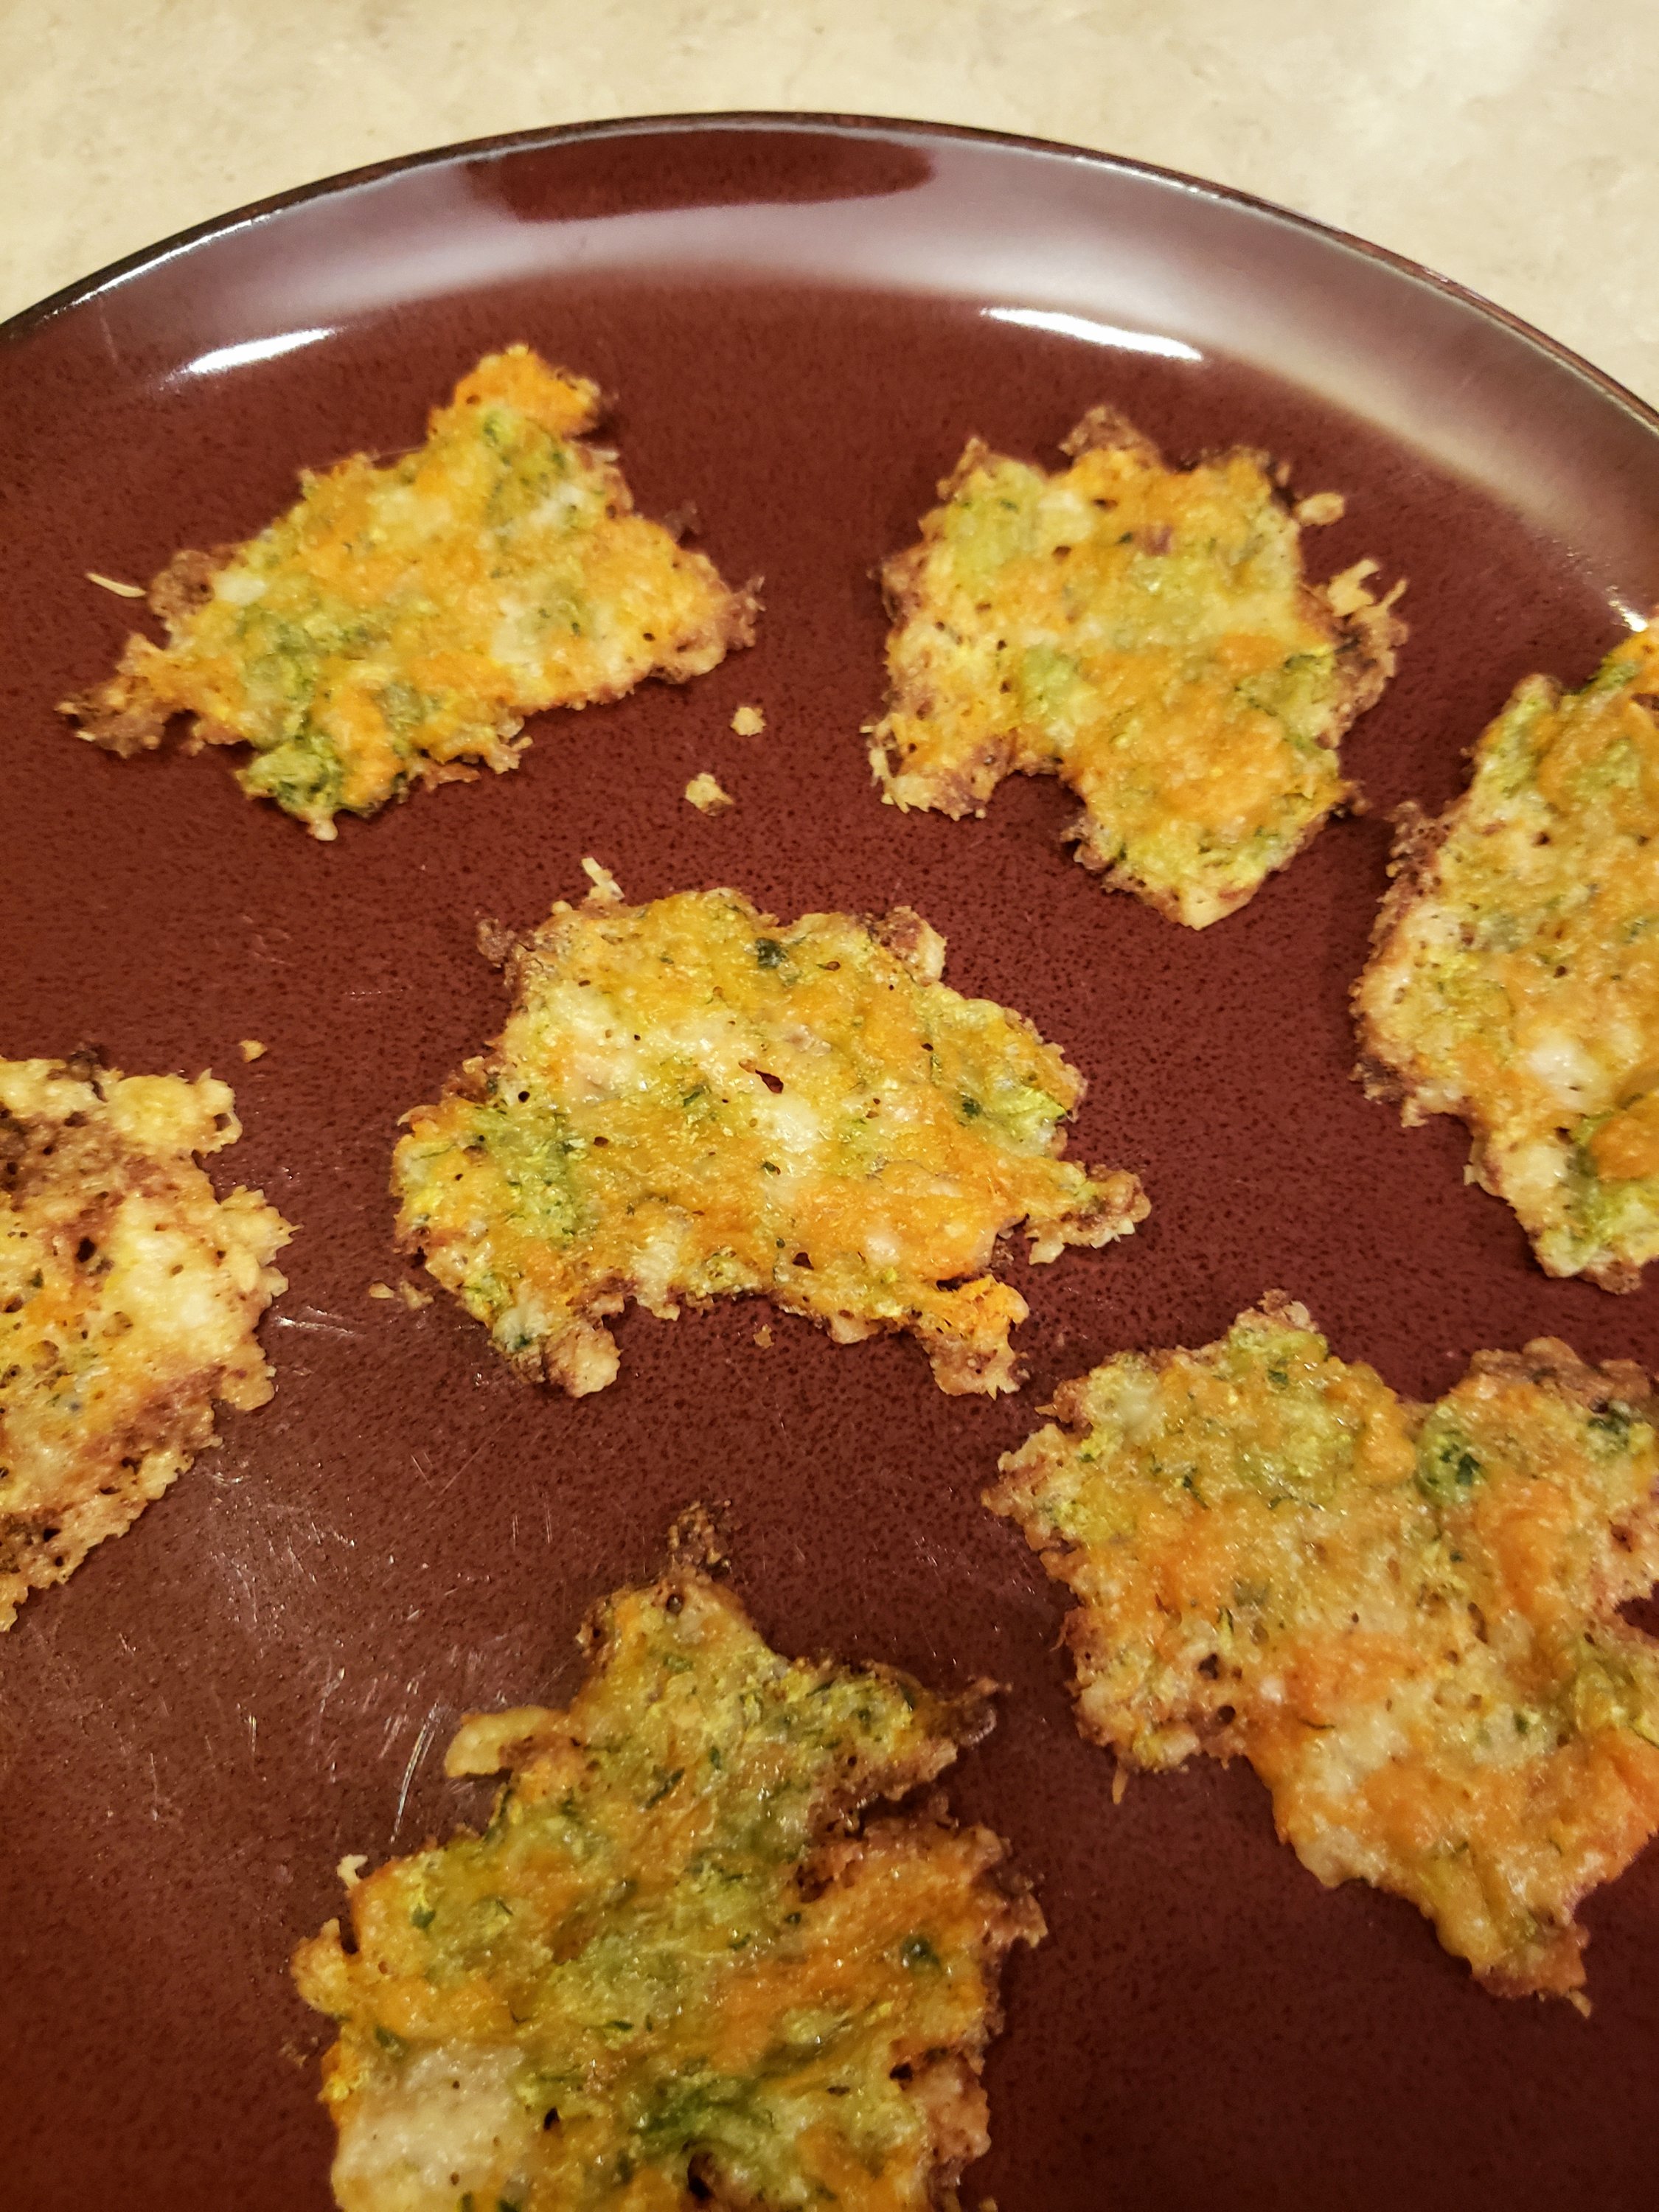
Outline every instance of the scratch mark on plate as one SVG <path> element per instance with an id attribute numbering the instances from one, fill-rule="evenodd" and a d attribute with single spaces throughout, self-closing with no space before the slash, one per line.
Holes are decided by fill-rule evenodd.
<path id="1" fill-rule="evenodd" d="M 415 1773 L 434 1735 L 442 1707 L 435 1703 L 429 1709 L 417 1736 L 403 1775 L 391 1838 L 395 1842 L 402 1826 L 407 1801 Z"/>

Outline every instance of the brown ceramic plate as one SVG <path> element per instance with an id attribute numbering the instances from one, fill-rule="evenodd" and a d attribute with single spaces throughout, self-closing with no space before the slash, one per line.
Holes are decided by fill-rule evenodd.
<path id="1" fill-rule="evenodd" d="M 1468 740 L 1528 670 L 1578 680 L 1659 588 L 1659 444 L 1654 416 L 1555 347 L 1419 271 L 1267 207 L 1098 156 L 913 126 L 744 117 L 599 126 L 442 153 L 301 193 L 160 248 L 23 316 L 0 344 L 3 1052 L 55 1054 L 90 1041 L 124 1066 L 231 1076 L 247 1133 L 228 1164 L 296 1221 L 289 1293 L 265 1328 L 280 1390 L 66 1589 L 34 1599 L 0 1649 L 2 2197 L 29 2209 L 324 2207 L 330 2142 L 312 2061 L 325 2034 L 289 1990 L 289 1950 L 337 1907 L 338 1857 L 408 1847 L 479 1808 L 439 1765 L 459 1713 L 568 1689 L 576 1623 L 596 1594 L 653 1567 L 669 1519 L 690 1499 L 730 1500 L 738 1586 L 783 1649 L 884 1657 L 945 1683 L 988 1672 L 1011 1685 L 997 1734 L 962 1765 L 956 1802 L 1012 1837 L 1054 1932 L 1012 1970 L 1008 2028 L 989 2065 L 994 2149 L 965 2192 L 1030 2209 L 1650 2206 L 1659 2111 L 1659 1851 L 1589 1905 L 1593 2014 L 1484 1996 L 1409 1907 L 1357 1886 L 1327 1894 L 1274 1840 L 1266 1795 L 1244 1766 L 1136 1783 L 1115 1809 L 1110 1762 L 1075 1737 L 1054 1638 L 1061 1601 L 977 1492 L 1057 1381 L 1120 1346 L 1205 1342 L 1267 1286 L 1284 1286 L 1405 1391 L 1437 1392 L 1475 1349 L 1556 1332 L 1587 1355 L 1659 1361 L 1659 1288 L 1623 1300 L 1540 1275 L 1508 1211 L 1462 1185 L 1459 1127 L 1405 1132 L 1353 1085 L 1345 994 L 1363 958 L 1397 802 L 1449 796 Z M 623 1326 L 621 1382 L 577 1404 L 522 1385 L 447 1297 L 415 1315 L 365 1295 L 392 1275 L 386 1165 L 398 1115 L 498 1024 L 501 986 L 473 948 L 481 914 L 525 925 L 582 888 L 591 852 L 636 896 L 732 881 L 781 913 L 914 902 L 949 936 L 952 981 L 1023 1006 L 1091 1079 L 1073 1149 L 1142 1171 L 1156 1211 L 1129 1246 L 1013 1274 L 1031 1303 L 1027 1390 L 996 1405 L 943 1397 L 908 1341 L 842 1349 L 792 1319 L 757 1349 L 756 1306 Z M 1181 457 L 1242 439 L 1293 459 L 1300 489 L 1343 488 L 1351 519 L 1314 542 L 1330 568 L 1369 553 L 1408 579 L 1412 639 L 1397 682 L 1347 748 L 1376 811 L 1333 826 L 1243 913 L 1197 936 L 1097 887 L 1057 842 L 1070 803 L 1052 783 L 1006 787 L 982 823 L 901 817 L 875 802 L 858 729 L 879 705 L 884 622 L 870 569 L 903 542 L 970 431 L 1036 457 L 1107 398 Z M 766 574 L 762 641 L 699 684 L 542 724 L 520 773 L 423 796 L 324 848 L 238 793 L 222 759 L 111 761 L 65 733 L 52 703 L 109 665 L 131 614 L 82 572 L 146 580 L 174 549 L 242 537 L 287 502 L 299 465 L 415 441 L 427 407 L 483 350 L 520 337 L 603 380 L 636 492 L 658 514 L 693 500 L 727 575 Z M 738 794 L 736 813 L 705 822 L 679 794 L 707 767 Z M 746 701 L 766 709 L 763 743 L 727 731 Z"/>

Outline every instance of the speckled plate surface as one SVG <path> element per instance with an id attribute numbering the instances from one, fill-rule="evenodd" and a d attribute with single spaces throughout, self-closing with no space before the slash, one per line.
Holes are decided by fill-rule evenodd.
<path id="1" fill-rule="evenodd" d="M 280 1388 L 146 1516 L 0 1640 L 0 2198 L 33 2211 L 322 2209 L 330 2142 L 312 2060 L 327 2034 L 289 1990 L 288 1954 L 336 1908 L 340 1855 L 409 1848 L 485 1802 L 441 1779 L 441 1748 L 462 1711 L 568 1691 L 576 1623 L 596 1594 L 654 1566 L 669 1519 L 690 1500 L 728 1501 L 737 1586 L 781 1649 L 884 1657 L 943 1683 L 990 1673 L 1010 1685 L 998 1732 L 960 1765 L 954 1802 L 1011 1837 L 1053 1929 L 1010 1973 L 1008 2029 L 990 2062 L 994 2150 L 964 2189 L 1002 2209 L 1650 2206 L 1659 2121 L 1659 1852 L 1589 1905 L 1593 2016 L 1484 1996 L 1410 1907 L 1356 1886 L 1328 1894 L 1273 1838 L 1267 1796 L 1244 1766 L 1136 1782 L 1114 1808 L 1110 1761 L 1074 1735 L 1054 1637 L 1062 1600 L 976 1494 L 1058 1380 L 1120 1346 L 1206 1341 L 1268 1286 L 1307 1300 L 1342 1351 L 1427 1397 L 1476 1349 L 1553 1332 L 1589 1356 L 1659 1360 L 1659 1288 L 1622 1300 L 1539 1274 L 1507 1210 L 1462 1184 L 1464 1133 L 1449 1122 L 1407 1133 L 1353 1085 L 1345 1002 L 1382 884 L 1390 808 L 1453 793 L 1463 750 L 1520 674 L 1540 667 L 1577 682 L 1659 589 L 1659 438 L 1650 415 L 1547 343 L 1387 257 L 1211 188 L 1084 155 L 917 127 L 754 118 L 607 125 L 434 155 L 234 217 L 70 292 L 0 332 L 1 1053 L 57 1054 L 92 1042 L 121 1066 L 230 1077 L 246 1133 L 215 1175 L 255 1182 L 299 1225 L 266 1337 Z M 1155 1212 L 1130 1244 L 1026 1270 L 1028 1389 L 996 1405 L 943 1397 L 906 1340 L 847 1348 L 751 1305 L 623 1326 L 620 1383 L 574 1404 L 519 1382 L 448 1298 L 415 1314 L 366 1293 L 396 1275 L 386 1168 L 398 1115 L 498 1025 L 501 987 L 473 945 L 481 915 L 524 925 L 583 889 L 580 856 L 599 855 L 635 897 L 731 881 L 781 914 L 913 902 L 949 937 L 951 981 L 1022 1006 L 1091 1079 L 1073 1149 L 1142 1172 Z M 1198 936 L 1098 889 L 1058 842 L 1072 803 L 1053 783 L 1006 786 L 981 823 L 901 816 L 876 804 L 858 731 L 880 706 L 883 617 L 871 568 L 904 542 L 969 432 L 1036 458 L 1097 399 L 1115 401 L 1178 458 L 1243 440 L 1292 460 L 1297 489 L 1343 489 L 1349 519 L 1311 542 L 1323 572 L 1368 553 L 1411 580 L 1399 679 L 1346 747 L 1374 811 L 1334 825 L 1243 913 Z M 540 723 L 521 771 L 422 796 L 324 847 L 240 794 L 218 757 L 113 762 L 68 735 L 52 703 L 109 666 L 132 613 L 83 573 L 146 580 L 174 549 L 245 536 L 287 502 L 298 466 L 415 442 L 427 408 L 481 352 L 518 337 L 604 382 L 628 475 L 648 512 L 694 505 L 725 573 L 767 578 L 760 643 L 701 683 Z M 736 812 L 704 821 L 680 793 L 707 767 L 738 797 Z M 738 702 L 764 708 L 764 740 L 729 732 Z"/>

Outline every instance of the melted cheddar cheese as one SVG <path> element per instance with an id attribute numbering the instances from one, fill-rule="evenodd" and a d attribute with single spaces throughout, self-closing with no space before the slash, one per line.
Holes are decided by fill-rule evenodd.
<path id="1" fill-rule="evenodd" d="M 88 1062 L 0 1061 L 0 1630 L 9 1626 L 28 1591 L 64 1580 L 97 1543 L 124 1530 L 214 1440 L 214 1401 L 249 1410 L 272 1395 L 271 1376 L 255 1340 L 255 1324 L 285 1281 L 270 1263 L 290 1231 L 258 1192 L 236 1188 L 221 1201 L 192 1155 L 215 1152 L 239 1135 L 229 1087 L 210 1078 L 127 1077 Z"/>
<path id="2" fill-rule="evenodd" d="M 1072 833 L 1081 861 L 1176 921 L 1201 928 L 1244 903 L 1353 793 L 1337 757 L 1340 736 L 1384 688 L 1402 627 L 1370 591 L 1366 561 L 1322 587 L 1303 580 L 1298 520 L 1278 497 L 1261 457 L 1240 449 L 1185 471 L 1172 469 L 1119 416 L 1097 409 L 1066 444 L 1073 465 L 1052 476 L 970 442 L 915 547 L 887 563 L 883 583 L 896 618 L 887 651 L 892 705 L 872 733 L 871 761 L 885 799 L 900 806 L 979 814 L 1005 775 L 1054 774 L 1082 798 L 1085 811 Z M 1322 494 L 1298 510 L 1309 522 L 1334 519 L 1341 501 Z"/>
<path id="3" fill-rule="evenodd" d="M 988 1504 L 1016 1521 L 1079 1603 L 1066 1620 L 1080 1729 L 1129 1768 L 1170 1769 L 1197 1751 L 1247 1757 L 1271 1790 L 1279 1832 L 1327 1886 L 1359 1877 L 1412 1900 L 1490 1990 L 1575 1996 L 1584 1979 L 1577 1901 L 1625 1869 L 1659 1825 L 1659 1648 L 1616 1610 L 1659 1577 L 1659 1445 L 1650 1380 L 1632 1365 L 1589 1368 L 1550 1339 L 1515 1355 L 1477 1354 L 1465 1379 L 1428 1410 L 1401 1401 L 1370 1368 L 1334 1359 L 1300 1307 L 1272 1298 L 1206 1350 L 1114 1358 L 1058 1394 L 1060 1419 L 1006 1458 Z"/>
<path id="4" fill-rule="evenodd" d="M 180 555 L 151 591 L 170 634 L 166 648 L 133 636 L 113 678 L 64 707 L 88 738 L 122 755 L 157 746 L 171 717 L 192 715 L 194 741 L 252 747 L 240 781 L 330 839 L 337 813 L 369 815 L 412 787 L 516 766 L 526 714 L 617 698 L 651 674 L 679 681 L 713 668 L 732 646 L 750 643 L 756 606 L 750 593 L 729 590 L 706 556 L 682 549 L 663 526 L 637 515 L 614 456 L 582 441 L 601 415 L 599 388 L 517 346 L 483 360 L 433 416 L 424 445 L 385 466 L 359 454 L 304 481 L 300 501 L 255 539 L 218 556 Z"/>
<path id="5" fill-rule="evenodd" d="M 1367 1087 L 1374 1097 L 1398 1100 L 1408 1124 L 1438 1112 L 1462 1116 L 1474 1131 L 1473 1177 L 1513 1206 L 1547 1273 L 1586 1276 L 1613 1291 L 1635 1289 L 1644 1264 L 1659 1252 L 1659 634 L 1649 628 L 1617 647 L 1582 691 L 1566 694 L 1541 676 L 1526 679 L 1476 744 L 1470 787 L 1435 825 L 1407 811 L 1370 962 L 1355 989 Z"/>
<path id="6" fill-rule="evenodd" d="M 678 894 L 636 908 L 619 902 L 608 884 L 578 909 L 562 903 L 512 957 L 514 1007 L 489 1056 L 468 1064 L 436 1104 L 414 1109 L 393 1158 L 401 1235 L 511 1356 L 577 1395 L 612 1381 L 618 1353 L 603 1322 L 631 1297 L 660 1318 L 721 1295 L 760 1292 L 850 1342 L 891 1328 L 919 1336 L 945 1390 L 995 1392 L 1018 1385 L 1007 1333 L 1028 1311 L 1019 1295 L 989 1272 L 998 1237 L 1023 1225 L 1037 1261 L 1128 1233 L 1147 1206 L 1134 1176 L 1063 1161 L 1060 1123 L 1082 1096 L 1082 1079 L 1020 1016 L 940 982 L 944 941 L 908 908 L 874 926 L 830 912 L 782 925 L 732 890 Z"/>
<path id="7" fill-rule="evenodd" d="M 487 1829 L 386 1864 L 350 1889 L 351 1947 L 331 1923 L 295 1960 L 301 1992 L 340 2023 L 323 2092 L 339 2130 L 334 2191 L 343 2212 L 579 2212 L 582 2207 L 667 2212 L 697 2199 L 784 2211 L 915 2212 L 956 2204 L 955 2177 L 987 2147 L 981 2057 L 1000 2022 L 996 1984 L 1009 1946 L 1042 1938 L 1042 1921 L 988 1830 L 956 1828 L 939 1808 L 859 1825 L 860 1808 L 932 1779 L 990 1723 L 983 1692 L 949 1700 L 888 1669 L 786 1661 L 767 1648 L 732 1596 L 694 1567 L 603 1603 L 584 1635 L 591 1671 L 568 1710 L 521 1709 L 468 1721 L 449 1753 L 452 1774 L 509 1773 Z"/>

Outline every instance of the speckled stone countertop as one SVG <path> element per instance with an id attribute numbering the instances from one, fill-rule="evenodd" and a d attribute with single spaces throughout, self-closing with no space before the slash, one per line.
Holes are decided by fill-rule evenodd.
<path id="1" fill-rule="evenodd" d="M 495 0 L 487 9 L 453 0 L 9 0 L 0 9 L 0 135 L 9 173 L 0 204 L 0 313 L 7 313 L 155 239 L 260 197 L 356 165 L 481 135 L 608 116 L 733 108 L 796 109 L 915 116 L 1073 141 L 1188 171 L 1274 199 L 1415 257 L 1522 314 L 1659 402 L 1659 292 L 1650 265 L 1659 217 L 1652 117 L 1659 111 L 1659 0 L 1394 0 L 1385 8 L 1311 0 Z"/>

